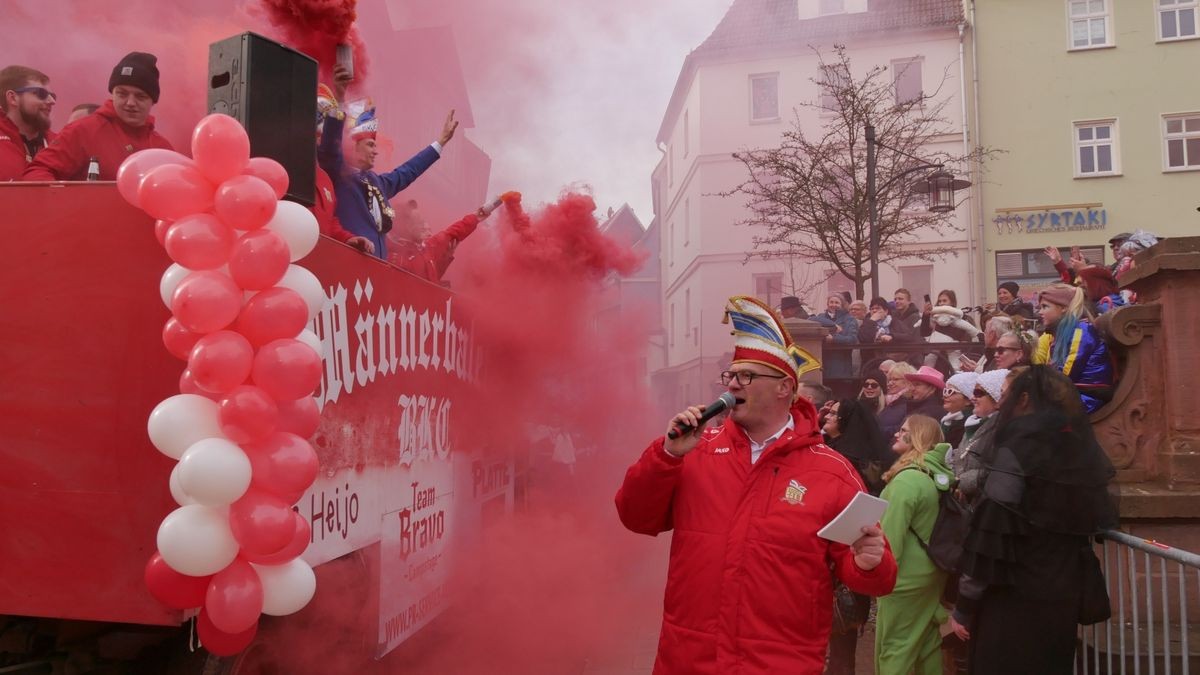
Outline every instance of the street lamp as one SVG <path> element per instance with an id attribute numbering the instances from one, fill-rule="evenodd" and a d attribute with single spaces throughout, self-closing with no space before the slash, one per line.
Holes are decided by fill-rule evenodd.
<path id="1" fill-rule="evenodd" d="M 871 281 L 872 297 L 879 297 L 879 259 L 880 239 L 878 223 L 878 209 L 877 200 L 878 192 L 885 190 L 902 177 L 922 170 L 937 169 L 925 179 L 912 187 L 913 192 L 929 194 L 929 211 L 937 213 L 946 213 L 955 210 L 954 194 L 956 190 L 962 189 L 972 186 L 969 181 L 954 178 L 945 168 L 943 164 L 925 163 L 894 175 L 881 186 L 875 186 L 877 165 L 875 146 L 883 147 L 920 162 L 925 161 L 886 145 L 876 139 L 874 125 L 867 125 L 865 134 L 867 143 L 867 191 L 870 243 Z"/>

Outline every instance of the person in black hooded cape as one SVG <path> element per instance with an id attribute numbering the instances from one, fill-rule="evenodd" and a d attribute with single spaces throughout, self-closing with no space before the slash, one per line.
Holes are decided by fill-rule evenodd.
<path id="1" fill-rule="evenodd" d="M 1095 599 L 1085 593 L 1086 569 L 1095 562 L 1090 537 L 1117 524 L 1117 508 L 1107 488 L 1115 470 L 1094 436 L 1071 381 L 1048 366 L 1034 366 L 1014 379 L 1002 398 L 995 441 L 983 459 L 987 473 L 964 543 L 958 601 L 950 626 L 960 638 L 969 640 L 971 674 L 981 675 L 1021 673 L 1025 675 L 1071 674 L 1081 609 Z"/>
<path id="2" fill-rule="evenodd" d="M 890 467 L 895 458 L 887 439 L 883 435 L 874 414 L 863 400 L 846 398 L 840 400 L 823 421 L 823 430 L 827 445 L 849 460 L 856 469 L 871 494 L 877 496 L 883 488 L 882 474 Z"/>

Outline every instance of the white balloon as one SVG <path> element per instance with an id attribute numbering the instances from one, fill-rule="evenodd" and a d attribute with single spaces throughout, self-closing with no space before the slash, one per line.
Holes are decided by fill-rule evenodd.
<path id="1" fill-rule="evenodd" d="M 263 615 L 283 616 L 297 612 L 309 602 L 315 593 L 316 583 L 315 575 L 311 567 L 299 557 L 281 565 L 262 565 L 252 564 L 262 582 L 263 592 Z"/>
<path id="2" fill-rule="evenodd" d="M 183 506 L 192 505 L 197 503 L 195 499 L 188 495 L 179 484 L 179 467 L 177 463 L 172 470 L 169 479 L 169 487 L 172 497 L 178 505 Z"/>
<path id="3" fill-rule="evenodd" d="M 294 202 L 280 200 L 278 204 L 276 213 L 265 227 L 279 234 L 286 242 L 290 251 L 290 260 L 294 262 L 308 255 L 316 246 L 320 232 L 318 223 L 314 215 L 305 207 Z"/>
<path id="4" fill-rule="evenodd" d="M 166 517 L 160 525 L 157 535 L 157 547 L 165 562 L 173 569 L 183 574 L 194 576 L 205 576 L 214 574 L 229 565 L 237 556 L 239 547 L 232 534 L 227 516 L 203 505 L 185 505 L 175 510 Z"/>
<path id="5" fill-rule="evenodd" d="M 289 288 L 300 294 L 307 304 L 309 309 L 309 322 L 316 318 L 327 299 L 326 293 L 322 284 L 316 276 L 305 268 L 294 264 L 289 265 L 283 277 L 276 285 L 278 287 Z"/>
<path id="6" fill-rule="evenodd" d="M 323 357 L 323 348 L 320 338 L 310 329 L 304 329 L 297 335 L 295 339 L 307 345 L 315 351 L 318 355 Z"/>
<path id="7" fill-rule="evenodd" d="M 177 286 L 192 270 L 184 267 L 176 263 L 172 263 L 163 274 L 160 281 L 160 295 L 167 308 L 171 310 L 171 298 Z"/>
<path id="8" fill-rule="evenodd" d="M 213 507 L 225 506 L 239 499 L 249 487 L 252 470 L 248 457 L 237 445 L 227 439 L 209 438 L 196 442 L 183 453 L 178 466 L 180 487 L 198 503 Z"/>
<path id="9" fill-rule="evenodd" d="M 186 450 L 197 441 L 208 438 L 224 438 L 218 423 L 218 407 L 217 403 L 205 397 L 193 394 L 179 394 L 166 399 L 157 405 L 150 415 L 147 424 L 147 429 L 151 442 L 160 452 L 174 459 L 180 459 Z"/>

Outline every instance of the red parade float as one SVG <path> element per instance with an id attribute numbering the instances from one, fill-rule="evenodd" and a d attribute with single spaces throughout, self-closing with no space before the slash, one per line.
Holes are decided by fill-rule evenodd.
<path id="1" fill-rule="evenodd" d="M 194 612 L 171 610 L 154 598 L 143 580 L 161 520 L 176 508 L 168 482 L 175 462 L 155 449 L 147 435 L 147 418 L 159 402 L 179 392 L 185 364 L 164 348 L 163 327 L 172 314 L 158 297 L 160 278 L 171 262 L 155 237 L 154 219 L 124 201 L 114 183 L 0 184 L 0 206 L 7 215 L 9 241 L 3 252 L 4 306 L 0 326 L 7 347 L 0 355 L 5 385 L 0 406 L 0 513 L 4 513 L 4 536 L 0 538 L 0 666 L 42 664 L 45 673 L 83 654 L 96 663 L 130 663 L 135 672 L 191 672 L 214 658 L 187 648 L 195 643 Z M 309 440 L 320 459 L 320 473 L 291 507 L 308 530 L 302 560 L 316 569 L 317 591 L 312 603 L 294 616 L 270 620 L 264 631 L 277 636 L 290 625 L 311 627 L 331 604 L 355 604 L 353 621 L 341 616 L 341 648 L 369 661 L 389 652 L 438 615 L 454 594 L 446 583 L 488 519 L 511 510 L 523 492 L 519 463 L 480 459 L 462 433 L 484 362 L 484 347 L 476 343 L 468 313 L 453 294 L 325 237 L 303 261 L 325 289 L 326 301 L 308 326 L 318 337 L 323 355 L 316 401 L 321 409 L 319 427 Z M 240 659 L 221 660 L 225 672 L 254 672 L 239 668 L 270 635 L 261 634 Z"/>

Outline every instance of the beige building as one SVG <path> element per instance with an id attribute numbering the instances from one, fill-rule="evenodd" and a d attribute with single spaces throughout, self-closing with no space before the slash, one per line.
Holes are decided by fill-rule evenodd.
<path id="1" fill-rule="evenodd" d="M 804 128 L 817 131 L 823 121 L 818 111 L 798 106 L 819 98 L 820 51 L 832 58 L 833 44 L 845 44 L 856 79 L 875 66 L 888 66 L 888 77 L 903 72 L 898 88 L 914 91 L 935 91 L 947 100 L 945 111 L 950 123 L 945 133 L 929 140 L 928 148 L 962 156 L 969 141 L 964 123 L 965 103 L 971 96 L 961 54 L 970 49 L 960 0 L 885 1 L 849 0 L 736 0 L 708 39 L 687 56 L 657 138 L 664 157 L 652 176 L 654 208 L 662 239 L 663 324 L 666 335 L 666 367 L 656 374 L 658 389 L 676 405 L 709 399 L 730 345 L 728 328 L 719 324 L 727 297 L 740 294 L 755 295 L 777 307 L 780 297 L 808 287 L 807 302 L 820 311 L 829 292 L 854 289 L 840 274 L 825 283 L 825 264 L 801 259 L 780 261 L 746 260 L 757 231 L 734 224 L 748 216 L 743 198 L 721 198 L 715 194 L 732 188 L 745 179 L 745 167 L 730 154 L 740 150 L 776 146 L 797 113 Z M 971 296 L 971 279 L 977 278 L 970 238 L 979 226 L 969 226 L 968 217 L 978 211 L 968 203 L 959 206 L 955 219 L 958 231 L 936 241 L 958 252 L 937 263 L 913 260 L 882 269 L 881 290 L 889 297 L 899 285 L 911 289 L 917 302 L 925 294 L 951 287 L 963 298 Z"/>
<path id="2" fill-rule="evenodd" d="M 978 125 L 982 144 L 1008 151 L 989 163 L 976 218 L 983 226 L 985 291 L 1004 281 L 1017 281 L 1025 295 L 1056 276 L 1042 248 L 1082 246 L 1090 259 L 1114 262 L 1105 242 L 1115 234 L 1142 228 L 1163 236 L 1195 234 L 1200 224 L 1200 61 L 1200 8 L 1195 0 L 967 0 L 968 19 L 973 8 L 978 70 Z"/>

